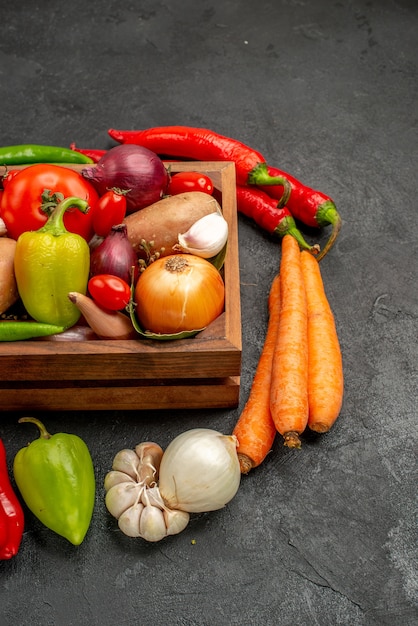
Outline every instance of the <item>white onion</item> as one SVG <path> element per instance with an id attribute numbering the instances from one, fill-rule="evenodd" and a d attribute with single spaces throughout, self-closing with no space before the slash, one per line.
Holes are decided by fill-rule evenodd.
<path id="1" fill-rule="evenodd" d="M 171 441 L 163 455 L 160 467 L 159 480 L 159 487 L 161 495 L 168 508 L 197 513 L 217 510 L 225 506 L 235 495 L 239 489 L 241 475 L 239 462 L 236 449 L 238 440 L 233 436 L 227 436 L 215 430 L 202 428 L 197 428 L 184 432 Z"/>

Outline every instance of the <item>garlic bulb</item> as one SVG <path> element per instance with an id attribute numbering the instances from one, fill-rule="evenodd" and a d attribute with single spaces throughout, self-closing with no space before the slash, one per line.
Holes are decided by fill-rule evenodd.
<path id="1" fill-rule="evenodd" d="M 220 212 L 214 212 L 201 218 L 191 226 L 187 232 L 178 235 L 178 245 L 183 252 L 190 253 L 208 259 L 213 257 L 219 253 L 224 247 L 228 238 L 228 223 Z"/>
<path id="2" fill-rule="evenodd" d="M 216 510 L 225 506 L 237 493 L 240 483 L 241 474 L 237 451 L 237 439 L 233 436 L 226 436 L 214 430 L 202 428 L 197 428 L 185 432 L 176 437 L 169 445 L 163 455 L 160 466 L 159 479 L 159 487 L 160 493 L 166 505 L 170 508 L 190 512 L 203 512 Z"/>
<path id="3" fill-rule="evenodd" d="M 139 537 L 151 542 L 159 541 L 167 536 L 179 533 L 187 526 L 190 517 L 188 513 L 181 511 L 170 510 L 161 497 L 158 487 L 158 472 L 163 454 L 163 450 L 159 445 L 152 442 L 142 442 L 136 446 L 134 450 L 128 449 L 120 450 L 113 459 L 112 468 L 106 475 L 104 480 L 105 496 L 105 504 L 110 514 L 118 520 L 118 527 L 126 535 L 130 537 Z"/>

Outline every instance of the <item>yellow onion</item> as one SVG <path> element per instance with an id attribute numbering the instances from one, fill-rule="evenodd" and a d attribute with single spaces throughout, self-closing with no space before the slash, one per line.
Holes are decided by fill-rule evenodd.
<path id="1" fill-rule="evenodd" d="M 225 289 L 223 280 L 218 270 L 208 261 L 200 257 L 189 254 L 178 254 L 158 259 L 149 265 L 140 276 L 135 289 L 136 314 L 139 322 L 144 330 L 164 334 L 169 334 L 200 329 L 204 328 L 218 317 L 224 309 Z"/>

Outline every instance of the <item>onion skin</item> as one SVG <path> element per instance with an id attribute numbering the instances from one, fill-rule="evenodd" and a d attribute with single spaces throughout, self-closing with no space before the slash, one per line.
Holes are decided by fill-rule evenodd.
<path id="1" fill-rule="evenodd" d="M 197 428 L 182 433 L 172 440 L 166 449 L 160 465 L 159 490 L 165 503 L 170 509 L 176 509 L 192 513 L 198 513 L 212 511 L 223 508 L 237 493 L 240 483 L 241 474 L 238 457 L 236 451 L 237 441 L 234 436 L 228 436 L 211 429 Z"/>
<path id="2" fill-rule="evenodd" d="M 81 173 L 84 178 L 90 181 L 101 197 L 108 189 L 117 188 L 126 191 L 127 213 L 137 211 L 158 201 L 163 195 L 167 187 L 169 178 L 168 173 L 162 161 L 157 154 L 146 148 L 131 144 L 124 144 L 113 147 L 104 154 L 96 165 L 86 166 Z"/>
<path id="3" fill-rule="evenodd" d="M 122 279 L 129 285 L 131 281 L 132 267 L 134 267 L 134 279 L 135 283 L 139 274 L 138 260 L 135 252 L 127 236 L 127 228 L 126 224 L 120 224 L 112 227 L 110 232 L 98 246 L 91 250 L 90 257 L 90 277 L 102 274 L 110 274 L 118 277 Z"/>
<path id="4" fill-rule="evenodd" d="M 84 317 L 87 323 L 96 335 L 101 339 L 113 339 L 118 340 L 133 339 L 137 337 L 136 333 L 129 318 L 119 311 L 109 311 L 101 308 L 89 297 L 77 292 L 70 292 L 68 296 L 70 300 L 80 311 Z"/>
<path id="5" fill-rule="evenodd" d="M 139 277 L 135 290 L 136 315 L 141 326 L 147 331 L 163 334 L 170 334 L 204 328 L 218 317 L 224 311 L 225 293 L 224 282 L 219 272 L 209 261 L 190 254 L 180 254 L 158 259 L 149 265 Z"/>

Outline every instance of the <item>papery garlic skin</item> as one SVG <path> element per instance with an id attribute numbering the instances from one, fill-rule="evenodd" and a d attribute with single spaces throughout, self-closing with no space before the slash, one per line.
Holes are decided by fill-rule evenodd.
<path id="1" fill-rule="evenodd" d="M 227 436 L 215 430 L 202 428 L 196 428 L 185 432 L 176 437 L 169 445 L 164 453 L 160 466 L 159 489 L 162 497 L 168 508 L 197 513 L 217 510 L 224 507 L 236 494 L 240 484 L 241 474 L 237 451 L 237 439 L 233 436 Z"/>
<path id="2" fill-rule="evenodd" d="M 135 454 L 139 457 L 138 474 L 138 481 L 150 487 L 157 484 L 159 468 L 163 453 L 162 448 L 157 444 L 153 442 L 142 442 L 135 447 Z"/>
<path id="3" fill-rule="evenodd" d="M 191 226 L 187 232 L 178 235 L 178 245 L 182 251 L 207 259 L 214 257 L 223 249 L 228 239 L 228 223 L 220 212 L 214 212 L 201 218 Z"/>
<path id="4" fill-rule="evenodd" d="M 158 486 L 154 486 L 146 489 L 142 492 L 141 496 L 141 500 L 145 506 L 146 505 L 150 504 L 159 508 L 162 510 L 165 508 L 165 504 L 161 496 Z"/>

